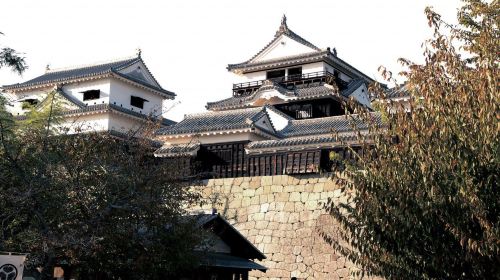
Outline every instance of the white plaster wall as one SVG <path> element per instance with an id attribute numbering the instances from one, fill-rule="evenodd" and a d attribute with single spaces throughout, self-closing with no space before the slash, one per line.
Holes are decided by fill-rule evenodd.
<path id="1" fill-rule="evenodd" d="M 143 123 L 142 121 L 132 118 L 116 113 L 112 113 L 110 114 L 109 125 L 109 129 L 125 133 L 129 132 L 129 131 L 138 129 Z"/>
<path id="2" fill-rule="evenodd" d="M 286 118 L 279 114 L 271 110 L 267 110 L 268 113 L 274 126 L 278 131 L 281 130 L 287 126 L 289 121 Z"/>
<path id="3" fill-rule="evenodd" d="M 110 90 L 110 79 L 103 79 L 99 80 L 89 81 L 73 83 L 64 85 L 62 89 L 64 92 L 83 102 L 88 105 L 91 105 L 107 103 L 109 102 Z M 83 92 L 88 90 L 100 90 L 100 98 L 93 100 L 83 101 Z"/>
<path id="4" fill-rule="evenodd" d="M 364 84 L 361 86 L 350 95 L 360 103 L 370 108 L 371 108 L 371 102 L 369 98 L 368 97 L 368 91 L 365 85 Z"/>
<path id="5" fill-rule="evenodd" d="M 68 133 L 73 134 L 79 132 L 87 132 L 104 131 L 108 131 L 108 126 L 110 114 L 108 113 L 102 113 L 98 114 L 86 115 L 75 117 L 71 117 L 65 118 L 65 120 L 60 126 L 63 128 L 69 128 Z"/>
<path id="6" fill-rule="evenodd" d="M 140 112 L 146 115 L 152 114 L 156 116 L 161 115 L 162 109 L 163 99 L 161 96 L 139 88 L 119 80 L 113 79 L 110 84 L 111 89 L 110 100 L 110 104 L 115 104 L 124 108 L 130 109 L 135 111 Z M 135 107 L 130 105 L 131 96 L 137 96 L 145 99 L 149 101 L 144 103 L 144 108 L 142 109 Z"/>
<path id="7" fill-rule="evenodd" d="M 300 54 L 313 52 L 317 50 L 315 50 L 302 44 L 301 44 L 294 40 L 286 36 L 282 35 L 281 34 L 280 38 L 265 51 L 252 61 L 262 61 L 284 57 L 289 56 L 298 55 Z"/>
<path id="8" fill-rule="evenodd" d="M 325 69 L 325 63 L 323 62 L 315 62 L 317 63 L 306 64 L 302 65 L 302 72 L 303 74 L 308 73 L 318 72 L 326 70 Z"/>
<path id="9" fill-rule="evenodd" d="M 48 92 L 52 90 L 47 88 L 48 89 L 37 90 L 22 92 L 15 93 L 9 92 L 1 93 L 6 98 L 8 103 L 5 107 L 8 112 L 15 116 L 25 114 L 29 110 L 22 110 L 22 103 L 21 99 L 36 99 L 40 102 L 46 98 Z"/>

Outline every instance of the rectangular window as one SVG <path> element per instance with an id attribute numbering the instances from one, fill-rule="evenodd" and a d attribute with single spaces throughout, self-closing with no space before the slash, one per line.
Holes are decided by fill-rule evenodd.
<path id="1" fill-rule="evenodd" d="M 140 97 L 135 96 L 131 96 L 131 98 L 130 105 L 138 108 L 143 109 L 144 107 L 144 102 L 148 102 L 149 101 Z"/>
<path id="2" fill-rule="evenodd" d="M 36 99 L 24 99 L 22 102 L 22 108 L 23 110 L 27 110 L 35 106 L 40 102 Z"/>
<path id="3" fill-rule="evenodd" d="M 291 76 L 301 76 L 302 74 L 302 67 L 296 67 L 294 68 L 289 68 L 288 70 L 288 74 L 289 78 Z"/>
<path id="4" fill-rule="evenodd" d="M 285 69 L 280 69 L 282 70 L 275 70 L 266 72 L 266 79 L 277 79 L 285 77 Z"/>
<path id="5" fill-rule="evenodd" d="M 99 99 L 100 97 L 100 90 L 89 90 L 82 92 L 83 94 L 83 101 Z"/>

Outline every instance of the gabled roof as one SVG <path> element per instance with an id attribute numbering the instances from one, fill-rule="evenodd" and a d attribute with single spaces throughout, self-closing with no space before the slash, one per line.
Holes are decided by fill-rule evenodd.
<path id="1" fill-rule="evenodd" d="M 254 60 L 262 54 L 267 50 L 283 36 L 285 36 L 311 49 L 315 51 L 314 53 L 321 52 L 321 49 L 316 46 L 294 32 L 290 29 L 289 29 L 286 21 L 287 19 L 284 14 L 280 26 L 273 39 L 264 47 L 257 53 L 248 60 L 244 62 L 236 64 L 229 64 L 227 68 L 229 70 L 237 69 L 248 64 L 253 64 Z"/>
<path id="2" fill-rule="evenodd" d="M 206 133 L 212 133 L 226 131 L 242 130 L 243 131 L 257 129 L 267 135 L 275 136 L 276 132 L 273 127 L 272 131 L 267 127 L 260 125 L 257 121 L 264 117 L 270 118 L 265 110 L 275 110 L 267 107 L 259 107 L 257 108 L 251 108 L 225 111 L 221 112 L 209 112 L 194 114 L 190 114 L 185 116 L 184 120 L 172 126 L 160 129 L 155 133 L 158 135 L 176 135 Z M 271 127 L 273 122 L 269 120 Z"/>
<path id="3" fill-rule="evenodd" d="M 261 252 L 237 230 L 227 221 L 217 214 L 201 214 L 197 216 L 197 222 L 201 227 L 206 229 L 210 229 L 227 244 L 233 249 L 232 255 L 242 258 L 249 259 L 257 259 L 262 260 L 266 258 L 264 254 Z M 266 270 L 265 267 L 260 266 L 252 269 Z"/>
<path id="4" fill-rule="evenodd" d="M 272 40 L 263 48 L 260 51 L 247 61 L 248 62 L 252 61 L 253 60 L 263 53 L 269 47 L 278 40 L 281 35 L 287 36 L 288 37 L 312 49 L 317 51 L 321 51 L 321 49 L 316 46 L 297 34 L 290 29 L 288 28 L 286 15 L 283 15 L 283 16 L 280 27 L 279 28 L 275 35 L 274 39 Z"/>
<path id="5" fill-rule="evenodd" d="M 132 82 L 139 84 L 162 94 L 169 97 L 174 97 L 175 93 L 169 91 L 162 88 L 151 73 L 146 66 L 146 70 L 155 83 L 150 83 L 145 79 L 132 75 L 125 74 L 120 72 L 119 71 L 138 62 L 145 64 L 140 55 L 138 56 L 106 63 L 102 63 L 68 69 L 47 71 L 46 73 L 42 75 L 22 83 L 1 86 L 5 90 L 13 90 L 39 86 L 48 85 L 52 85 L 69 81 L 95 77 L 106 75 L 115 75 Z"/>

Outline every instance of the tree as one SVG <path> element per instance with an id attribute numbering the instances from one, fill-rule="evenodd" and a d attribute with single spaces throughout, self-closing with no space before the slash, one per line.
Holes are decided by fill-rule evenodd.
<path id="1" fill-rule="evenodd" d="M 377 84 L 372 89 L 380 93 L 380 106 L 387 120 L 383 127 L 372 127 L 371 138 L 363 139 L 366 151 L 355 163 L 349 164 L 337 179 L 342 186 L 355 192 L 354 206 L 328 204 L 327 209 L 340 225 L 340 240 L 335 240 L 332 235 L 324 234 L 324 238 L 337 250 L 365 270 L 367 274 L 380 276 L 390 279 L 500 279 L 500 193 L 497 186 L 499 169 L 499 112 L 500 96 L 498 88 L 500 43 L 498 30 L 500 5 L 498 1 L 466 0 L 458 14 L 459 26 L 452 26 L 442 21 L 439 15 L 428 8 L 425 13 L 434 32 L 434 37 L 426 42 L 424 54 L 425 63 L 419 64 L 403 59 L 401 60 L 406 70 L 401 73 L 407 80 L 403 88 L 411 95 L 410 112 L 406 112 L 384 97 L 384 92 Z M 390 71 L 382 70 L 388 79 L 392 80 Z"/>
<path id="2" fill-rule="evenodd" d="M 185 218 L 184 206 L 197 201 L 198 196 L 188 190 L 175 176 L 179 168 L 174 161 L 164 162 L 153 157 L 154 141 L 121 134 L 119 138 L 108 133 L 84 133 L 69 135 L 58 125 L 56 100 L 50 93 L 43 106 L 31 115 L 30 125 L 21 125 L 4 111 L 0 110 L 0 251 L 29 252 L 29 266 L 42 269 L 41 279 L 52 279 L 53 266 L 59 266 L 73 270 L 72 275 L 82 279 L 167 279 L 196 263 L 194 250 L 201 243 L 200 230 L 193 230 L 193 222 Z"/>
<path id="3" fill-rule="evenodd" d="M 26 66 L 25 58 L 23 57 L 13 49 L 8 47 L 3 47 L 1 48 L 0 49 L 0 68 L 7 67 L 11 68 L 11 69 L 19 74 L 23 73 L 27 68 L 27 64 Z M 0 31 L 0 35 L 3 35 L 2 31 L 1 33 Z"/>

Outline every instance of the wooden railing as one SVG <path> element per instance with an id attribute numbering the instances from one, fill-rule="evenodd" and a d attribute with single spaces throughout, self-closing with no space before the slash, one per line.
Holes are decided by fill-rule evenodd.
<path id="1" fill-rule="evenodd" d="M 293 85 L 299 82 L 306 82 L 313 81 L 317 79 L 322 79 L 319 81 L 330 83 L 334 81 L 337 83 L 346 83 L 335 77 L 334 74 L 328 71 L 317 71 L 319 72 L 306 73 L 297 75 L 293 75 L 275 78 L 269 79 L 269 80 L 277 83 L 283 86 Z M 258 88 L 261 87 L 266 80 L 259 80 L 253 81 L 233 84 L 233 95 L 236 96 L 246 95 L 249 94 Z M 339 88 L 348 85 L 346 84 L 339 84 Z"/>

